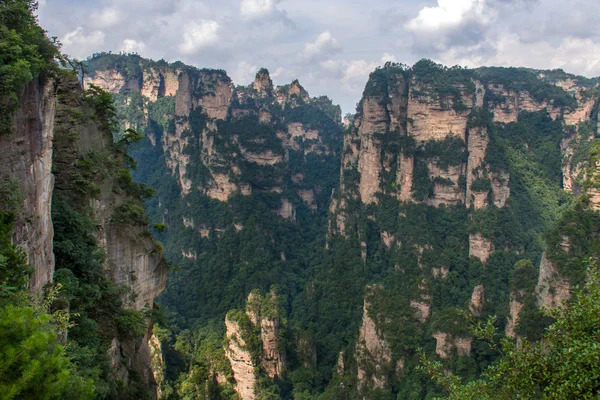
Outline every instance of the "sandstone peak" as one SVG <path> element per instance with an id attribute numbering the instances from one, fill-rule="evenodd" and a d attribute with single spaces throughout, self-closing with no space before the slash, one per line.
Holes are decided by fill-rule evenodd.
<path id="1" fill-rule="evenodd" d="M 271 95 L 273 90 L 273 83 L 270 77 L 269 72 L 266 68 L 261 68 L 257 73 L 255 79 L 253 83 L 253 88 L 258 91 L 262 95 Z"/>
<path id="2" fill-rule="evenodd" d="M 297 79 L 296 79 L 294 80 L 293 80 L 290 86 L 290 94 L 294 94 L 300 97 L 307 95 L 307 92 Z"/>

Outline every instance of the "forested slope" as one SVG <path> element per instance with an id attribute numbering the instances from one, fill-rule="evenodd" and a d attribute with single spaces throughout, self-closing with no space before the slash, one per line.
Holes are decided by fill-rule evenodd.
<path id="1" fill-rule="evenodd" d="M 146 60 L 134 55 L 100 54 L 88 59 L 89 81 L 114 92 L 124 126 L 143 130 L 149 139 L 136 149 L 137 176 L 157 189 L 157 196 L 147 204 L 168 258 L 180 267 L 170 278 L 163 302 L 170 314 L 171 343 L 168 393 L 174 398 L 204 394 L 228 399 L 235 391 L 242 398 L 430 398 L 444 392 L 416 367 L 420 364 L 419 347 L 465 378 L 476 378 L 497 356 L 484 341 L 473 337 L 468 320 L 496 315 L 496 328 L 508 336 L 536 339 L 551 320 L 538 307 L 556 305 L 570 297 L 570 289 L 583 281 L 583 258 L 595 254 L 596 189 L 588 182 L 590 149 L 598 132 L 598 81 L 561 72 L 511 68 L 450 69 L 424 59 L 412 67 L 391 63 L 371 73 L 352 125 L 342 128 L 338 109 L 325 98 L 310 98 L 298 82 L 274 88 L 265 70 L 260 70 L 252 86 L 234 87 L 224 72 Z"/>

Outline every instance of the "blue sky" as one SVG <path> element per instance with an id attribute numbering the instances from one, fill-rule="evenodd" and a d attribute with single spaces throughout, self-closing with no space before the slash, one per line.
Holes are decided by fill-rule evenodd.
<path id="1" fill-rule="evenodd" d="M 312 96 L 326 94 L 343 107 L 344 113 L 353 111 L 371 71 L 386 60 L 411 64 L 425 57 L 447 65 L 479 66 L 483 65 L 524 66 L 543 69 L 562 68 L 569 72 L 590 76 L 600 76 L 600 30 L 595 28 L 600 18 L 600 3 L 596 0 L 408 0 L 400 1 L 378 0 L 365 1 L 349 0 L 177 0 L 173 1 L 155 0 L 40 0 L 39 16 L 41 25 L 62 42 L 64 52 L 80 59 L 101 51 L 134 51 L 145 57 L 173 61 L 179 60 L 196 66 L 225 69 L 236 84 L 249 84 L 260 67 L 268 68 L 276 84 L 284 84 L 298 78 Z"/>

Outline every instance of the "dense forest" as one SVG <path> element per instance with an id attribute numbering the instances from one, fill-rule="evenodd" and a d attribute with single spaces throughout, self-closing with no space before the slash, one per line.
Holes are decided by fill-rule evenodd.
<path id="1" fill-rule="evenodd" d="M 599 81 L 552 70 L 445 67 L 425 59 L 411 67 L 391 62 L 372 71 L 350 125 L 341 124 L 341 109 L 325 96 L 311 97 L 297 80 L 277 87 L 263 68 L 249 86 L 235 86 L 225 71 L 145 59 L 136 54 L 98 53 L 81 63 L 60 53 L 60 43 L 49 39 L 35 18 L 35 1 L 9 0 L 0 5 L 0 233 L 0 399 L 431 399 L 596 398 L 600 392 L 597 337 L 600 331 L 598 271 L 600 201 L 598 125 Z M 51 166 L 52 188 L 34 199 L 15 172 L 25 152 L 19 146 L 45 127 L 29 109 L 38 103 L 52 104 Z M 37 232 L 30 229 L 31 240 L 21 240 L 22 227 L 32 223 L 26 207 L 50 198 L 52 276 L 36 291 L 41 269 L 31 251 Z"/>

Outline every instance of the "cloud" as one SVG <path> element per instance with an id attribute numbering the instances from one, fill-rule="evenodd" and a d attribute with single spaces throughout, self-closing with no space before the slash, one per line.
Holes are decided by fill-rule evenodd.
<path id="1" fill-rule="evenodd" d="M 583 75 L 592 76 L 600 76 L 600 44 L 590 39 L 570 38 L 565 38 L 558 48 L 551 60 L 551 65 L 556 68 L 562 68 L 568 71 L 573 71 Z"/>
<path id="2" fill-rule="evenodd" d="M 270 73 L 270 77 L 273 78 L 273 79 L 284 75 L 286 71 L 283 67 L 278 67 L 275 71 Z"/>
<path id="3" fill-rule="evenodd" d="M 105 37 L 104 32 L 97 30 L 90 33 L 86 34 L 83 27 L 79 26 L 73 31 L 66 33 L 60 40 L 63 45 L 62 50 L 65 53 L 78 58 L 84 58 L 96 51 L 102 50 L 102 46 L 104 45 Z"/>
<path id="4" fill-rule="evenodd" d="M 112 27 L 118 24 L 122 21 L 123 14 L 118 10 L 114 8 L 105 8 L 100 12 L 96 12 L 92 13 L 91 21 L 92 21 L 94 25 L 100 28 L 107 28 Z"/>
<path id="5" fill-rule="evenodd" d="M 120 50 L 124 52 L 129 53 L 133 52 L 138 53 L 142 52 L 145 48 L 146 47 L 144 43 L 145 42 L 138 41 L 131 39 L 125 39 L 122 46 Z"/>
<path id="6" fill-rule="evenodd" d="M 259 18 L 267 16 L 272 14 L 276 11 L 276 7 L 280 0 L 242 0 L 240 4 L 240 12 L 243 17 L 249 19 Z"/>
<path id="7" fill-rule="evenodd" d="M 306 43 L 303 52 L 301 53 L 301 57 L 304 61 L 309 62 L 325 58 L 341 52 L 342 48 L 338 41 L 329 31 L 325 31 L 318 36 L 314 42 Z"/>
<path id="8" fill-rule="evenodd" d="M 480 42 L 485 36 L 485 28 L 495 20 L 498 12 L 485 0 L 438 0 L 437 7 L 425 7 L 421 9 L 416 17 L 408 21 L 404 26 L 406 31 L 412 33 L 415 47 L 422 51 L 444 51 L 452 46 L 461 45 L 471 45 Z"/>
<path id="9" fill-rule="evenodd" d="M 63 52 L 82 59 L 98 51 L 132 51 L 149 58 L 183 62 L 201 67 L 225 69 L 235 81 L 244 84 L 251 82 L 258 67 L 269 67 L 276 83 L 287 83 L 297 77 L 312 95 L 327 94 L 346 111 L 353 109 L 363 90 L 369 74 L 375 67 L 393 59 L 410 65 L 424 56 L 448 65 L 457 64 L 474 67 L 485 65 L 509 65 L 539 68 L 564 68 L 567 72 L 599 76 L 598 65 L 600 34 L 594 22 L 600 18 L 600 2 L 596 0 L 459 0 L 384 0 L 368 3 L 355 0 L 311 0 L 295 1 L 273 0 L 104 0 L 98 1 L 42 0 L 38 11 L 41 25 L 64 43 Z"/>
<path id="10" fill-rule="evenodd" d="M 378 61 L 368 61 L 363 59 L 347 61 L 345 60 L 327 60 L 320 63 L 322 69 L 333 78 L 338 79 L 345 91 L 350 92 L 362 91 L 365 84 L 368 79 L 370 73 L 378 67 L 389 61 L 396 62 L 396 57 L 388 53 L 384 53 Z"/>
<path id="11" fill-rule="evenodd" d="M 210 20 L 200 20 L 202 21 L 189 23 L 184 27 L 183 36 L 183 41 L 179 46 L 179 50 L 184 54 L 190 54 L 195 53 L 204 48 L 218 43 L 219 39 L 218 33 L 220 26 L 218 22 Z"/>
<path id="12" fill-rule="evenodd" d="M 245 61 L 243 61 L 238 64 L 236 69 L 233 74 L 232 79 L 236 84 L 245 85 L 253 81 L 256 74 L 259 68 L 255 65 L 252 65 Z"/>

